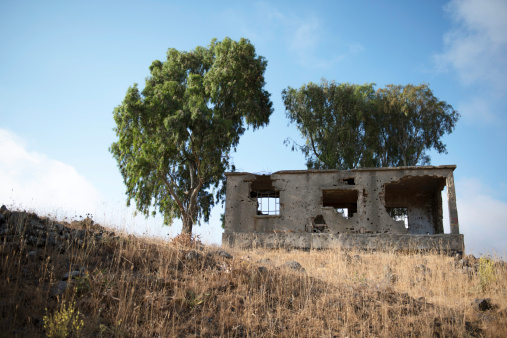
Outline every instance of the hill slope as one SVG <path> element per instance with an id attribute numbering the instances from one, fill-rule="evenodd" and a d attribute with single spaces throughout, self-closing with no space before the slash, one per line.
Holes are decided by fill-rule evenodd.
<path id="1" fill-rule="evenodd" d="M 507 336 L 507 268 L 503 262 L 493 260 L 432 255 L 400 255 L 368 252 L 316 251 L 257 250 L 245 251 L 203 246 L 195 239 L 176 238 L 172 243 L 117 234 L 95 223 L 89 218 L 69 224 L 21 211 L 10 211 L 2 206 L 0 214 L 0 333 L 7 336 L 42 336 L 53 333 L 88 336 L 227 336 L 236 337 L 259 336 L 460 336 Z"/>

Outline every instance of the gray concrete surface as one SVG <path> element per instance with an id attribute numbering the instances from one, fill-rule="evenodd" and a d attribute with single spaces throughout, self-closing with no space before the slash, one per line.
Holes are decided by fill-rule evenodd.
<path id="1" fill-rule="evenodd" d="M 366 168 L 343 171 L 337 170 L 311 170 L 279 171 L 269 175 L 259 175 L 241 172 L 226 173 L 227 183 L 223 245 L 250 247 L 257 245 L 268 247 L 277 247 L 281 244 L 293 247 L 321 249 L 336 246 L 349 248 L 353 247 L 379 250 L 383 247 L 420 250 L 438 249 L 439 251 L 464 252 L 463 236 L 459 234 L 459 223 L 453 174 L 455 165 L 383 168 Z M 446 186 L 451 230 L 451 234 L 444 234 L 443 223 L 442 192 Z"/>

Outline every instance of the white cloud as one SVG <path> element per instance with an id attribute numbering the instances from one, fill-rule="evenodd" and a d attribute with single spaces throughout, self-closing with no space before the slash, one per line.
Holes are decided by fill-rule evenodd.
<path id="1" fill-rule="evenodd" d="M 491 106 L 492 100 L 483 97 L 477 96 L 458 104 L 457 109 L 463 117 L 473 123 L 487 124 L 496 123 L 502 123 L 500 119 L 493 112 Z"/>
<path id="2" fill-rule="evenodd" d="M 320 43 L 320 39 L 322 35 L 322 30 L 320 26 L 319 20 L 315 17 L 311 17 L 304 21 L 300 21 L 297 19 L 290 20 L 284 19 L 285 23 L 289 26 L 293 26 L 293 33 L 290 40 L 289 45 L 290 49 L 297 52 L 302 58 L 309 53 L 313 53 L 316 49 Z"/>
<path id="3" fill-rule="evenodd" d="M 476 254 L 492 254 L 494 253 L 505 256 L 507 248 L 507 203 L 498 199 L 493 196 L 494 192 L 490 187 L 480 180 L 476 178 L 462 178 L 456 182 L 457 203 L 460 226 L 460 233 L 464 234 L 466 251 Z M 444 212 L 444 220 L 445 228 L 449 229 L 448 213 Z M 444 207 L 446 205 L 447 197 L 443 195 Z"/>
<path id="4" fill-rule="evenodd" d="M 307 13 L 302 16 L 286 11 L 282 12 L 268 2 L 260 2 L 256 4 L 254 12 L 246 14 L 237 11 L 227 10 L 226 15 L 236 22 L 239 29 L 253 40 L 270 41 L 281 41 L 279 45 L 284 46 L 290 55 L 302 66 L 315 68 L 327 68 L 331 67 L 345 58 L 350 55 L 354 55 L 362 52 L 364 48 L 360 43 L 349 43 L 341 41 L 330 43 L 333 38 L 328 36 L 322 22 L 319 17 L 311 13 Z M 334 55 L 328 52 L 322 52 L 322 48 L 331 45 L 335 46 L 342 44 L 342 52 Z M 321 55 L 330 55 L 330 57 L 322 57 Z"/>
<path id="5" fill-rule="evenodd" d="M 301 17 L 280 12 L 275 7 L 268 3 L 261 2 L 257 4 L 257 16 L 264 19 L 263 28 L 273 32 L 280 29 L 283 33 L 286 48 L 295 55 L 299 63 L 303 65 L 307 65 L 317 60 L 316 55 L 316 51 L 321 42 L 324 31 L 321 26 L 320 20 L 316 16 L 310 15 Z M 323 59 L 318 59 L 319 63 L 323 63 Z"/>
<path id="6" fill-rule="evenodd" d="M 504 91 L 507 87 L 507 2 L 503 0 L 484 0 L 480 1 L 470 0 L 453 0 L 445 8 L 451 17 L 453 24 L 452 29 L 444 35 L 444 52 L 434 57 L 439 69 L 445 71 L 450 68 L 456 71 L 463 84 L 468 85 L 478 82 L 488 82 L 499 93 Z"/>
<path id="7" fill-rule="evenodd" d="M 82 176 L 71 166 L 62 162 L 48 158 L 46 155 L 28 151 L 24 141 L 11 132 L 0 128 L 0 204 L 11 205 L 41 211 L 64 213 L 72 216 L 76 213 L 82 215 L 95 212 L 99 196 L 97 189 Z"/>
<path id="8" fill-rule="evenodd" d="M 181 220 L 175 220 L 172 227 L 162 226 L 163 220 L 161 216 L 146 218 L 142 215 L 134 216 L 135 207 L 125 207 L 123 194 L 118 195 L 118 200 L 104 201 L 96 188 L 89 182 L 73 167 L 60 161 L 49 158 L 45 155 L 27 150 L 26 142 L 12 132 L 0 128 L 0 207 L 3 203 L 10 208 L 19 208 L 37 212 L 41 216 L 48 213 L 59 218 L 81 216 L 91 213 L 94 220 L 100 224 L 140 235 L 170 238 L 181 232 Z M 200 235 L 203 242 L 209 244 L 220 244 L 222 232 L 220 218 L 221 207 L 213 209 L 211 220 L 209 224 L 205 224 L 201 227 L 194 226 L 194 234 Z"/>

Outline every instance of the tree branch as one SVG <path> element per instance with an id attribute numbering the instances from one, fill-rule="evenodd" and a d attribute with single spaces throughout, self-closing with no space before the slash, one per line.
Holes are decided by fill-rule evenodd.
<path id="1" fill-rule="evenodd" d="M 166 187 L 169 191 L 170 194 L 173 198 L 177 204 L 183 216 L 186 217 L 187 215 L 187 213 L 184 207 L 183 203 L 179 198 L 174 191 L 174 190 L 171 185 L 172 184 L 168 182 L 166 177 L 162 176 L 159 178 L 161 178 Z"/>
<path id="2" fill-rule="evenodd" d="M 317 153 L 314 142 L 313 138 L 310 134 L 309 136 L 310 140 L 313 151 L 316 157 L 323 163 L 327 166 L 329 165 L 317 154 Z"/>

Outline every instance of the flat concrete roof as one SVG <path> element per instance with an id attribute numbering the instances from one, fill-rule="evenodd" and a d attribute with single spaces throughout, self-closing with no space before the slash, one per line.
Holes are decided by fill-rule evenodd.
<path id="1" fill-rule="evenodd" d="M 364 168 L 360 168 L 348 170 L 329 169 L 315 170 L 317 169 L 307 170 L 285 170 L 274 172 L 270 174 L 267 173 L 263 175 L 282 174 L 295 174 L 318 173 L 348 172 L 375 171 L 408 170 L 422 170 L 445 169 L 450 169 L 453 171 L 456 169 L 457 165 L 442 165 L 438 166 L 413 166 L 391 167 L 382 167 Z M 262 173 L 257 174 L 248 172 L 226 172 L 225 175 L 227 176 L 242 175 L 253 174 L 258 175 L 262 175 Z"/>

